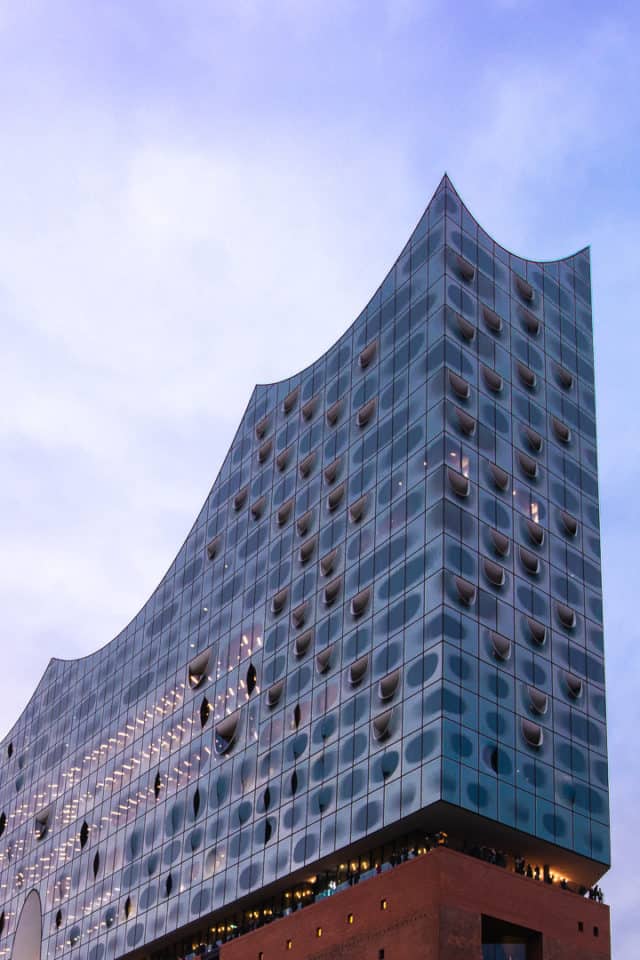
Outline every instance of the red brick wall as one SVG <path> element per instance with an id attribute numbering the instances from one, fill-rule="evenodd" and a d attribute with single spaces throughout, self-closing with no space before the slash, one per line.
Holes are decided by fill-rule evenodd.
<path id="1" fill-rule="evenodd" d="M 420 857 L 305 908 L 222 946 L 220 960 L 258 960 L 261 951 L 265 960 L 332 960 L 337 957 L 352 960 L 378 960 L 382 948 L 385 960 L 481 960 L 481 918 L 483 914 L 543 932 L 543 960 L 610 960 L 609 910 L 606 906 L 585 900 L 573 894 L 441 847 Z M 353 924 L 347 923 L 348 914 L 353 914 Z M 599 936 L 594 936 L 593 928 L 598 927 Z M 388 909 L 380 909 L 384 899 Z"/>

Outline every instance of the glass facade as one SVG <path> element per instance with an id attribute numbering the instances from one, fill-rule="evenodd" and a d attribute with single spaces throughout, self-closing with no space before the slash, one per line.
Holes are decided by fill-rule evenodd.
<path id="1" fill-rule="evenodd" d="M 607 866 L 609 843 L 602 612 L 589 253 L 541 264 L 514 257 L 483 233 L 445 177 L 398 260 L 368 305 L 344 336 L 315 364 L 285 382 L 257 386 L 212 491 L 169 571 L 137 617 L 107 646 L 81 661 L 52 661 L 26 709 L 3 743 L 0 770 L 0 957 L 10 957 L 22 905 L 35 888 L 42 904 L 42 958 L 81 956 L 93 960 L 112 960 L 444 801 Z"/>

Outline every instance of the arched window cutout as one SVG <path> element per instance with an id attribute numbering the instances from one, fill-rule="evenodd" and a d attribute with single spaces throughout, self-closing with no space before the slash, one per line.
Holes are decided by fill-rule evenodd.
<path id="1" fill-rule="evenodd" d="M 455 317 L 458 330 L 463 339 L 469 342 L 474 340 L 476 329 L 474 325 L 460 314 L 456 314 Z"/>
<path id="2" fill-rule="evenodd" d="M 201 727 L 204 728 L 210 717 L 211 713 L 211 706 L 207 698 L 203 697 L 200 707 L 200 711 L 199 711 Z"/>
<path id="3" fill-rule="evenodd" d="M 12 757 L 14 749 L 12 744 L 14 743 L 10 742 L 7 747 L 7 755 L 9 759 Z"/>
<path id="4" fill-rule="evenodd" d="M 538 474 L 538 464 L 533 458 L 523 452 L 518 450 L 517 455 L 520 467 L 525 475 L 530 478 L 535 478 Z"/>
<path id="5" fill-rule="evenodd" d="M 535 452 L 541 452 L 543 444 L 543 440 L 542 436 L 530 427 L 526 426 L 523 429 L 523 433 L 530 448 Z"/>
<path id="6" fill-rule="evenodd" d="M 505 581 L 505 573 L 502 566 L 487 558 L 484 558 L 483 563 L 485 575 L 487 579 L 492 585 L 500 587 L 504 585 Z"/>
<path id="7" fill-rule="evenodd" d="M 534 712 L 540 715 L 545 715 L 548 710 L 548 698 L 547 694 L 530 685 L 527 689 L 530 707 Z"/>
<path id="8" fill-rule="evenodd" d="M 349 682 L 352 686 L 356 686 L 362 682 L 367 671 L 369 662 L 369 656 L 367 654 L 352 663 L 349 669 Z"/>
<path id="9" fill-rule="evenodd" d="M 300 462 L 298 467 L 300 476 L 303 479 L 307 478 L 312 472 L 316 458 L 316 452 L 314 450 Z"/>
<path id="10" fill-rule="evenodd" d="M 271 602 L 271 612 L 275 615 L 280 614 L 284 609 L 286 605 L 288 597 L 288 588 L 285 587 L 274 595 Z"/>
<path id="11" fill-rule="evenodd" d="M 378 693 L 381 700 L 385 701 L 392 699 L 399 687 L 400 679 L 400 670 L 394 670 L 394 671 L 382 678 L 379 683 Z"/>
<path id="12" fill-rule="evenodd" d="M 492 333 L 499 334 L 502 330 L 503 323 L 502 322 L 502 318 L 494 311 L 485 305 L 482 305 L 481 309 L 485 325 Z"/>
<path id="13" fill-rule="evenodd" d="M 560 511 L 560 516 L 564 530 L 569 536 L 575 537 L 578 529 L 578 520 L 570 514 L 564 511 Z"/>
<path id="14" fill-rule="evenodd" d="M 280 526 L 284 526 L 289 520 L 292 514 L 294 505 L 293 497 L 280 506 L 277 512 L 277 524 Z"/>
<path id="15" fill-rule="evenodd" d="M 246 679 L 246 686 L 248 695 L 251 695 L 256 688 L 257 684 L 257 671 L 255 665 L 251 662 L 247 670 Z"/>
<path id="16" fill-rule="evenodd" d="M 533 553 L 522 546 L 519 549 L 520 560 L 523 567 L 528 574 L 533 575 L 538 575 L 540 571 L 540 562 L 538 556 Z"/>
<path id="17" fill-rule="evenodd" d="M 218 535 L 213 538 L 207 545 L 206 549 L 207 551 L 207 555 L 209 560 L 213 560 L 219 552 L 221 545 L 221 537 Z"/>
<path id="18" fill-rule="evenodd" d="M 520 276 L 516 274 L 515 281 L 516 288 L 522 299 L 528 302 L 532 302 L 534 297 L 534 290 L 530 283 Z"/>
<path id="19" fill-rule="evenodd" d="M 217 723 L 215 727 L 215 751 L 220 755 L 226 753 L 232 746 L 237 736 L 239 726 L 240 712 L 236 711 Z"/>
<path id="20" fill-rule="evenodd" d="M 301 410 L 303 419 L 306 421 L 310 421 L 313 417 L 318 406 L 319 400 L 318 395 L 315 395 L 302 406 Z"/>
<path id="21" fill-rule="evenodd" d="M 132 901 L 130 895 L 126 900 L 124 906 L 124 910 L 125 918 L 129 919 L 132 909 Z"/>
<path id="22" fill-rule="evenodd" d="M 54 805 L 51 804 L 38 812 L 35 816 L 34 823 L 34 830 L 37 841 L 43 840 L 49 833 L 54 821 Z"/>
<path id="23" fill-rule="evenodd" d="M 253 504 L 251 508 L 251 512 L 252 518 L 256 521 L 260 519 L 264 511 L 266 504 L 266 497 L 262 496 Z"/>
<path id="24" fill-rule="evenodd" d="M 327 505 L 330 512 L 332 512 L 336 510 L 340 504 L 344 496 L 345 490 L 345 483 L 343 482 L 333 489 L 329 494 L 327 498 Z"/>
<path id="25" fill-rule="evenodd" d="M 372 363 L 376 355 L 377 349 L 377 340 L 373 340 L 363 349 L 359 356 L 359 364 L 360 368 L 365 369 Z"/>
<path id="26" fill-rule="evenodd" d="M 506 637 L 494 631 L 491 631 L 491 639 L 494 655 L 498 660 L 506 661 L 510 659 L 511 655 L 511 649 L 512 645 L 510 640 Z"/>
<path id="27" fill-rule="evenodd" d="M 192 798 L 192 809 L 194 818 L 197 818 L 200 810 L 201 804 L 201 796 L 200 791 L 197 786 Z"/>
<path id="28" fill-rule="evenodd" d="M 281 679 L 270 687 L 267 692 L 267 703 L 268 707 L 273 708 L 279 703 L 284 689 L 285 681 Z"/>
<path id="29" fill-rule="evenodd" d="M 244 486 L 235 496 L 233 502 L 233 507 L 236 512 L 240 511 L 245 504 L 247 500 L 248 494 L 248 486 Z"/>
<path id="30" fill-rule="evenodd" d="M 100 855 L 98 850 L 94 857 L 93 864 L 92 866 L 94 879 L 96 878 L 99 872 L 100 866 Z"/>
<path id="31" fill-rule="evenodd" d="M 516 369 L 520 380 L 523 385 L 529 389 L 534 389 L 537 382 L 537 378 L 535 372 L 523 363 L 519 361 L 516 364 Z"/>
<path id="32" fill-rule="evenodd" d="M 0 815 L 0 837 L 4 833 L 7 823 L 7 818 L 6 813 L 2 812 Z"/>
<path id="33" fill-rule="evenodd" d="M 571 431 L 568 425 L 567 425 L 554 416 L 551 416 L 551 421 L 554 434 L 559 441 L 564 444 L 568 444 L 571 440 Z"/>
<path id="34" fill-rule="evenodd" d="M 541 747 L 543 743 L 543 731 L 540 725 L 529 720 L 522 718 L 522 733 L 525 740 L 529 745 L 535 748 Z"/>
<path id="35" fill-rule="evenodd" d="M 377 404 L 376 398 L 373 398 L 359 408 L 356 419 L 358 427 L 363 428 L 371 421 L 375 413 Z"/>
<path id="36" fill-rule="evenodd" d="M 330 464 L 324 469 L 324 479 L 327 484 L 332 485 L 338 477 L 342 462 L 342 458 L 339 457 Z"/>
<path id="37" fill-rule="evenodd" d="M 316 665 L 317 669 L 320 674 L 326 673 L 329 669 L 331 665 L 332 655 L 335 648 L 335 644 L 333 644 L 320 651 L 316 656 Z"/>
<path id="38" fill-rule="evenodd" d="M 338 557 L 337 547 L 325 555 L 320 561 L 321 574 L 326 577 L 332 573 L 336 565 Z"/>
<path id="39" fill-rule="evenodd" d="M 189 662 L 187 674 L 189 687 L 194 690 L 199 688 L 208 679 L 208 671 L 211 652 L 210 648 L 193 659 Z"/>
<path id="40" fill-rule="evenodd" d="M 173 877 L 171 873 L 170 873 L 165 877 L 164 890 L 165 897 L 170 897 L 173 889 Z"/>
<path id="41" fill-rule="evenodd" d="M 80 846 L 83 850 L 88 841 L 89 837 L 89 827 L 86 819 L 82 824 L 80 829 L 79 836 Z"/>
<path id="42" fill-rule="evenodd" d="M 476 595 L 476 586 L 459 576 L 455 576 L 454 580 L 457 592 L 459 598 L 465 605 L 470 606 L 475 603 Z"/>
<path id="43" fill-rule="evenodd" d="M 271 787 L 267 786 L 264 791 L 263 796 L 263 805 L 266 812 L 271 806 L 271 793 L 270 788 Z"/>
<path id="44" fill-rule="evenodd" d="M 155 799 L 158 799 L 162 788 L 162 781 L 161 776 L 159 772 L 157 772 L 154 782 L 154 795 Z"/>
<path id="45" fill-rule="evenodd" d="M 544 644 L 546 639 L 546 629 L 545 625 L 529 617 L 526 617 L 527 624 L 532 640 L 540 646 Z"/>
<path id="46" fill-rule="evenodd" d="M 297 629 L 301 629 L 307 618 L 309 610 L 309 605 L 307 601 L 298 606 L 292 611 L 291 618 L 293 626 Z"/>
<path id="47" fill-rule="evenodd" d="M 573 629 L 576 624 L 576 618 L 575 611 L 567 605 L 560 603 L 556 603 L 556 611 L 558 619 L 562 626 L 568 629 Z"/>
<path id="48" fill-rule="evenodd" d="M 509 474 L 503 469 L 496 464 L 490 462 L 489 467 L 489 472 L 494 483 L 497 488 L 502 491 L 506 491 L 509 485 Z"/>
<path id="49" fill-rule="evenodd" d="M 528 310 L 522 308 L 521 313 L 522 320 L 525 330 L 531 335 L 536 337 L 539 332 L 540 326 L 540 322 L 536 316 Z"/>
<path id="50" fill-rule="evenodd" d="M 277 467 L 280 472 L 284 472 L 288 464 L 290 458 L 291 452 L 291 447 L 289 447 L 279 453 L 276 458 L 276 463 Z"/>
<path id="51" fill-rule="evenodd" d="M 258 453 L 258 460 L 260 464 L 265 463 L 271 453 L 273 446 L 273 442 L 271 438 L 264 443 L 260 447 Z"/>
<path id="52" fill-rule="evenodd" d="M 389 737 L 391 730 L 391 723 L 393 715 L 393 710 L 390 709 L 374 718 L 372 722 L 372 730 L 373 736 L 376 741 L 383 741 Z"/>
<path id="53" fill-rule="evenodd" d="M 332 427 L 337 424 L 341 414 L 342 408 L 342 400 L 338 400 L 329 407 L 326 412 L 326 418 L 328 425 Z"/>
<path id="54" fill-rule="evenodd" d="M 495 552 L 499 555 L 504 557 L 508 555 L 510 546 L 510 539 L 503 533 L 495 529 L 490 529 L 490 536 Z"/>
<path id="55" fill-rule="evenodd" d="M 573 384 L 573 376 L 570 371 L 558 364 L 554 364 L 554 373 L 557 381 L 560 386 L 567 390 L 571 388 Z"/>
<path id="56" fill-rule="evenodd" d="M 313 631 L 309 630 L 295 638 L 294 645 L 295 653 L 297 657 L 302 657 L 307 653 L 311 646 L 313 639 Z"/>
<path id="57" fill-rule="evenodd" d="M 260 420 L 256 425 L 255 432 L 257 439 L 261 439 L 265 436 L 269 426 L 269 419 L 268 415 Z"/>
<path id="58" fill-rule="evenodd" d="M 62 924 L 63 917 L 62 910 L 60 909 L 56 912 L 55 923 L 56 929 L 59 929 Z M 2 917 L 2 928 L 4 928 L 4 911 Z M 2 932 L 0 929 L 0 933 Z"/>
<path id="59" fill-rule="evenodd" d="M 488 389 L 495 393 L 500 393 L 503 388 L 503 378 L 494 370 L 482 364 L 481 369 L 484 382 Z"/>
<path id="60" fill-rule="evenodd" d="M 574 699 L 578 699 L 582 695 L 583 689 L 583 682 L 581 678 L 566 671 L 565 676 L 565 680 L 568 694 Z"/>
<path id="61" fill-rule="evenodd" d="M 468 399 L 470 395 L 470 384 L 460 376 L 449 369 L 448 374 L 449 382 L 452 390 L 460 399 Z"/>
<path id="62" fill-rule="evenodd" d="M 455 264 L 458 275 L 466 282 L 471 282 L 475 275 L 475 268 L 473 264 L 457 253 L 455 256 Z"/>
<path id="63" fill-rule="evenodd" d="M 470 486 L 469 479 L 462 474 L 450 467 L 447 467 L 447 474 L 449 486 L 458 497 L 467 497 L 469 494 Z"/>
<path id="64" fill-rule="evenodd" d="M 468 436 L 472 436 L 475 432 L 476 426 L 476 422 L 474 418 L 465 411 L 458 407 L 454 407 L 455 413 L 458 423 L 459 428 L 461 432 Z"/>
<path id="65" fill-rule="evenodd" d="M 527 519 L 525 523 L 530 540 L 537 546 L 542 546 L 544 542 L 544 528 L 533 520 Z"/>
<path id="66" fill-rule="evenodd" d="M 313 514 L 311 510 L 309 510 L 296 520 L 296 526 L 298 535 L 303 536 L 308 532 L 312 524 L 313 518 Z"/>
<path id="67" fill-rule="evenodd" d="M 298 775 L 296 770 L 294 770 L 291 776 L 290 785 L 291 793 L 293 796 L 297 792 L 298 786 Z"/>
<path id="68" fill-rule="evenodd" d="M 289 415 L 295 407 L 298 401 L 299 393 L 299 387 L 295 387 L 284 399 L 283 404 L 283 411 L 285 415 Z"/>
<path id="69" fill-rule="evenodd" d="M 362 616 L 368 607 L 370 602 L 371 588 L 367 587 L 358 593 L 351 599 L 350 608 L 351 615 L 356 618 Z"/>
<path id="70" fill-rule="evenodd" d="M 317 536 L 313 536 L 301 545 L 299 551 L 299 559 L 302 564 L 308 563 L 315 551 L 317 540 Z"/>
<path id="71" fill-rule="evenodd" d="M 356 523 L 361 521 L 365 513 L 368 499 L 367 495 L 365 494 L 349 506 L 349 517 L 352 523 Z"/>
<path id="72" fill-rule="evenodd" d="M 340 594 L 342 586 L 342 577 L 337 577 L 329 583 L 326 586 L 324 590 L 324 601 L 327 606 L 329 606 L 336 602 Z"/>

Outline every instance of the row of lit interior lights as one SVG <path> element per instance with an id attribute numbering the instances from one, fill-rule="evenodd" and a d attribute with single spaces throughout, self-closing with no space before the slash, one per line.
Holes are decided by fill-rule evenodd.
<path id="1" fill-rule="evenodd" d="M 55 868 L 58 869 L 72 857 L 77 844 L 77 838 L 70 838 L 60 846 L 53 849 L 51 854 L 44 854 L 39 858 L 40 864 L 32 865 L 26 868 L 33 883 L 39 881 L 46 871 L 50 873 L 52 860 L 58 857 L 59 862 Z M 126 805 L 120 803 L 117 810 L 112 810 L 109 815 L 103 816 L 101 822 L 113 822 L 119 818 L 125 813 L 129 813 L 131 807 L 137 807 L 139 803 L 148 801 L 152 795 L 156 799 L 154 789 L 150 787 L 144 792 L 137 791 L 136 799 L 129 797 Z M 148 754 L 142 751 L 142 755 L 145 760 L 152 760 L 154 751 L 160 753 L 160 745 L 171 750 L 171 745 L 160 737 L 157 742 L 158 746 L 154 744 L 150 745 Z M 174 697 L 173 705 L 166 696 L 163 701 L 167 707 L 166 711 L 156 707 L 164 716 L 168 712 L 171 705 L 174 709 L 182 703 L 183 695 L 172 689 Z M 177 728 L 182 733 L 186 732 L 180 723 L 164 736 L 177 741 L 179 747 L 183 746 L 187 742 L 176 736 L 174 732 Z M 69 804 L 63 810 L 63 825 L 67 826 L 74 819 L 72 815 L 73 811 L 68 810 Z M 136 757 L 132 757 L 129 765 L 123 764 L 124 769 L 130 772 L 137 766 L 143 767 L 141 763 Z M 173 772 L 176 774 L 175 781 L 178 790 L 180 787 L 180 780 L 184 773 L 179 767 L 175 767 Z M 105 782 L 114 782 L 118 775 L 124 779 L 127 775 L 118 769 L 111 778 L 105 778 Z M 20 889 L 24 882 L 24 874 L 20 871 L 15 878 L 16 887 Z M 191 781 L 190 762 L 185 759 L 186 783 Z M 16 846 L 21 854 L 25 846 L 26 841 L 22 838 L 16 842 Z M 36 795 L 37 804 L 36 809 L 42 809 L 42 800 L 45 795 Z M 195 724 L 194 718 L 188 717 L 185 722 L 193 728 Z M 166 778 L 166 783 L 174 783 L 174 777 L 169 774 Z M 6 858 L 4 850 L 0 855 L 0 866 Z M 87 793 L 82 799 L 89 801 L 95 798 Z M 153 714 L 147 710 L 144 715 L 153 719 Z M 7 889 L 8 884 L 5 882 L 0 885 L 0 889 Z M 210 756 L 212 751 L 205 745 L 204 750 Z M 200 764 L 201 756 L 197 753 L 195 760 Z M 110 738 L 109 743 L 117 743 L 116 738 Z M 98 751 L 94 751 L 94 754 L 88 759 L 94 759 Z M 97 784 L 97 790 L 102 788 L 105 784 Z M 76 799 L 73 803 L 77 807 L 80 801 Z M 240 684 L 244 689 L 244 681 L 240 680 Z M 102 745 L 101 749 L 108 749 L 107 745 Z M 73 786 L 73 782 L 67 784 L 67 788 Z M 51 797 L 48 802 L 52 802 L 56 797 Z M 136 723 L 141 723 L 140 719 L 136 718 Z M 219 698 L 224 699 L 224 695 L 220 694 Z M 127 736 L 119 732 L 118 736 Z M 23 815 L 22 822 L 27 818 Z M 261 640 L 257 637 L 258 641 L 261 645 Z M 256 693 L 260 692 L 256 686 Z M 247 655 L 252 655 L 250 650 Z M 186 685 L 182 684 L 183 690 Z M 39 873 L 42 868 L 43 874 Z"/>

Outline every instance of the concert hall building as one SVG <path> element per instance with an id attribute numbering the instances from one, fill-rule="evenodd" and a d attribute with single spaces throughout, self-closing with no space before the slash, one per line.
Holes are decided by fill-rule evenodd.
<path id="1" fill-rule="evenodd" d="M 610 860 L 598 490 L 589 250 L 549 262 L 524 260 L 499 246 L 475 221 L 445 176 L 398 259 L 361 314 L 322 358 L 285 381 L 256 387 L 213 487 L 182 547 L 152 597 L 114 640 L 82 660 L 51 660 L 27 707 L 0 746 L 0 960 L 174 960 L 199 957 L 224 960 L 423 960 L 609 958 L 609 913 L 597 885 Z"/>

